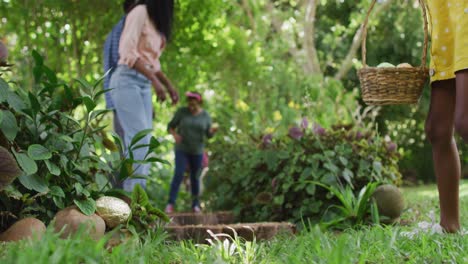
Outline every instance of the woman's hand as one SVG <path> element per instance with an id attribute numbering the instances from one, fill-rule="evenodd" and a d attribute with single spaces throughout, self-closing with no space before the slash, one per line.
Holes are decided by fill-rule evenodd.
<path id="1" fill-rule="evenodd" d="M 177 104 L 179 100 L 179 96 L 178 93 L 167 76 L 161 71 L 157 71 L 155 74 L 155 75 L 159 82 L 163 84 L 166 88 L 171 98 L 172 103 L 173 105 Z"/>
<path id="2" fill-rule="evenodd" d="M 169 87 L 168 85 L 167 90 L 171 98 L 172 104 L 175 105 L 177 104 L 179 100 L 179 96 L 178 93 L 174 87 L 170 86 Z"/>
<path id="3" fill-rule="evenodd" d="M 218 123 L 214 123 L 210 129 L 210 134 L 214 134 L 218 131 L 219 127 Z"/>
<path id="4" fill-rule="evenodd" d="M 155 78 L 152 81 L 152 85 L 155 91 L 157 98 L 158 101 L 160 102 L 164 102 L 166 99 L 166 95 L 162 85 L 160 81 Z"/>
<path id="5" fill-rule="evenodd" d="M 176 144 L 180 144 L 182 141 L 182 136 L 178 135 L 180 134 L 174 133 L 173 136 L 176 143 Z"/>
<path id="6" fill-rule="evenodd" d="M 134 66 L 135 70 L 136 70 L 144 75 L 151 81 L 153 87 L 159 102 L 163 102 L 166 100 L 166 96 L 163 84 L 161 82 L 157 77 L 156 74 L 154 67 L 143 59 L 139 58 L 136 62 Z"/>

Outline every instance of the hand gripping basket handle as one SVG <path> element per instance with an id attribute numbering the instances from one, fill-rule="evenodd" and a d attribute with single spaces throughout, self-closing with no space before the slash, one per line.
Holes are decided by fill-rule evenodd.
<path id="1" fill-rule="evenodd" d="M 426 13 L 426 6 L 424 2 L 424 0 L 418 0 L 420 4 L 420 6 L 422 10 L 424 22 L 424 42 L 421 63 L 421 67 L 424 67 L 426 62 L 427 53 L 428 37 L 428 23 Z M 362 26 L 363 33 L 362 42 L 362 58 L 363 66 L 367 68 L 366 59 L 366 43 L 367 31 L 367 27 L 369 16 L 374 7 L 376 0 L 373 0 L 371 4 L 367 13 L 366 18 Z"/>

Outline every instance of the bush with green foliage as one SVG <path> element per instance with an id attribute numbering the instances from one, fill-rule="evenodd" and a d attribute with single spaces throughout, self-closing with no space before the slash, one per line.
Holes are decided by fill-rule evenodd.
<path id="1" fill-rule="evenodd" d="M 15 159 L 7 159 L 1 155 L 2 162 L 9 160 L 13 167 L 18 164 L 21 170 L 17 180 L 0 192 L 0 232 L 16 220 L 32 214 L 47 223 L 57 211 L 73 204 L 79 207 L 82 212 L 87 215 L 94 214 L 96 207 L 94 200 L 105 194 L 112 195 L 128 195 L 124 191 L 112 189 L 111 179 L 116 174 L 119 181 L 129 177 L 140 177 L 134 174 L 134 165 L 151 162 L 165 162 L 152 153 L 159 147 L 159 141 L 152 137 L 149 145 L 142 145 L 139 141 L 153 130 L 145 130 L 137 133 L 130 144 L 128 158 L 121 155 L 124 146 L 118 136 L 113 135 L 112 141 L 104 130 L 107 126 L 102 124 L 102 118 L 110 110 L 97 110 L 97 100 L 105 92 L 98 87 L 100 79 L 93 85 L 82 79 L 76 79 L 74 83 L 79 84 L 79 89 L 72 87 L 64 81 L 59 79 L 53 71 L 45 65 L 43 59 L 37 52 L 33 52 L 35 63 L 34 69 L 35 85 L 30 91 L 10 84 L 0 77 L 0 146 L 12 153 Z M 148 146 L 148 153 L 143 161 L 133 160 L 132 150 Z M 153 210 L 144 217 L 153 219 Z M 8 167 L 2 166 L 0 173 Z M 138 196 L 142 196 L 140 191 Z"/>
<path id="2" fill-rule="evenodd" d="M 337 198 L 327 190 L 309 182 L 317 182 L 323 185 L 343 189 L 347 185 L 356 193 L 372 182 L 383 182 L 400 184 L 401 176 L 398 170 L 398 161 L 400 157 L 393 142 L 386 140 L 371 130 L 351 125 L 336 125 L 329 129 L 325 129 L 316 124 L 311 127 L 303 120 L 302 127 L 294 127 L 290 129 L 288 136 L 278 136 L 267 135 L 257 141 L 238 141 L 225 137 L 225 141 L 218 141 L 210 146 L 212 153 L 209 176 L 206 181 L 208 206 L 214 210 L 233 210 L 242 221 L 290 220 L 298 222 L 303 218 L 330 220 L 338 212 L 329 206 L 340 204 Z"/>

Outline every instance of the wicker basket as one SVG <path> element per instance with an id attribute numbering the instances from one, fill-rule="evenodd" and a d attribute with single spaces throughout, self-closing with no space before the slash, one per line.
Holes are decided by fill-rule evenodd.
<path id="1" fill-rule="evenodd" d="M 362 27 L 363 32 L 362 45 L 362 54 L 363 68 L 357 71 L 361 85 L 362 97 L 365 103 L 369 105 L 387 105 L 410 104 L 414 104 L 418 103 L 420 97 L 424 86 L 429 75 L 428 69 L 425 65 L 426 61 L 428 37 L 428 28 L 425 5 L 423 0 L 419 0 L 422 9 L 424 21 L 424 42 L 421 62 L 421 66 L 408 68 L 385 68 L 369 67 L 366 63 L 366 47 L 367 25 L 369 16 L 377 0 L 373 0 L 367 14 L 366 18 Z"/>

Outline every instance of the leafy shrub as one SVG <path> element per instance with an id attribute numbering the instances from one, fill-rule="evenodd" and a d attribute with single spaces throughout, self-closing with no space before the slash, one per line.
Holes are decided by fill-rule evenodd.
<path id="1" fill-rule="evenodd" d="M 233 210 L 242 221 L 291 220 L 298 222 L 303 217 L 318 220 L 329 206 L 338 204 L 337 198 L 327 190 L 309 182 L 311 181 L 342 189 L 347 186 L 358 192 L 371 182 L 384 182 L 400 184 L 401 178 L 398 168 L 399 155 L 395 144 L 380 137 L 370 130 L 348 125 L 337 125 L 330 129 L 325 129 L 316 124 L 311 129 L 306 122 L 302 122 L 302 127 L 291 128 L 288 136 L 277 136 L 267 135 L 255 141 L 239 142 L 228 137 L 223 141 L 218 141 L 216 145 L 211 145 L 212 155 L 206 193 L 209 207 L 216 210 Z M 329 214 L 322 217 L 330 218 L 334 210 L 327 210 Z"/>
<path id="2" fill-rule="evenodd" d="M 158 139 L 151 138 L 148 153 L 144 161 L 134 161 L 131 150 L 143 147 L 138 141 L 152 131 L 147 129 L 135 135 L 129 147 L 129 157 L 121 156 L 123 146 L 121 140 L 115 135 L 112 141 L 105 131 L 106 125 L 101 124 L 102 118 L 109 110 L 97 110 L 97 100 L 105 92 L 98 87 L 100 81 L 91 84 L 82 79 L 76 79 L 74 83 L 79 84 L 79 89 L 71 86 L 59 79 L 51 69 L 47 67 L 39 54 L 33 52 L 35 63 L 34 71 L 35 85 L 29 90 L 21 88 L 16 89 L 0 77 L 0 145 L 12 153 L 21 170 L 20 177 L 0 193 L 0 231 L 8 226 L 11 222 L 28 215 L 33 215 L 47 222 L 61 209 L 74 203 L 86 215 L 94 214 L 96 208 L 95 199 L 106 193 L 113 195 L 129 195 L 121 191 L 112 189 L 111 180 L 114 174 L 118 175 L 118 181 L 133 176 L 133 164 L 164 161 L 151 154 L 159 145 Z M 6 220 L 1 216 L 6 216 Z"/>

